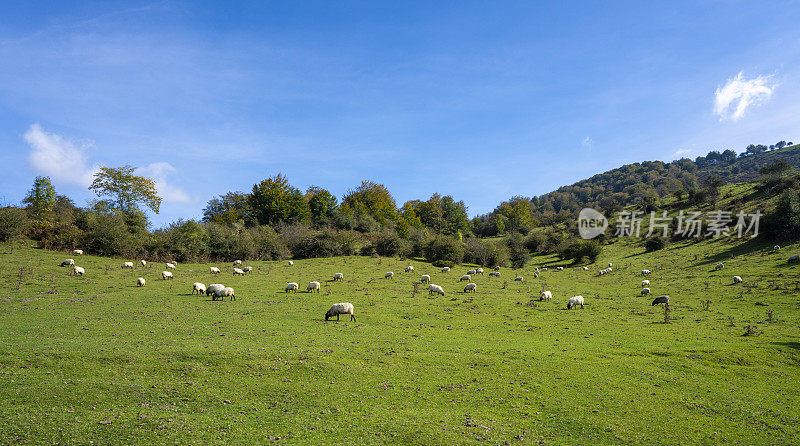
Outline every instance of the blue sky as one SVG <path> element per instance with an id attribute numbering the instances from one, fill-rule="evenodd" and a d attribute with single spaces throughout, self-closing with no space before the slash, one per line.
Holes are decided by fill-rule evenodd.
<path id="1" fill-rule="evenodd" d="M 132 164 L 157 179 L 164 201 L 161 214 L 152 217 L 156 228 L 179 218 L 199 218 L 208 199 L 229 191 L 246 190 L 262 179 L 283 172 L 298 189 L 321 185 L 340 197 L 365 178 L 387 185 L 399 204 L 440 192 L 465 201 L 471 215 L 485 213 L 513 195 L 539 195 L 625 163 L 702 156 L 710 149 L 742 149 L 748 144 L 800 139 L 800 4 L 793 2 L 698 1 L 684 2 L 448 2 L 65 2 L 7 1 L 0 4 L 0 160 L 7 169 L 0 182 L 0 204 L 18 204 L 37 175 L 51 175 L 57 190 L 84 206 L 92 196 L 86 187 L 96 166 Z"/>

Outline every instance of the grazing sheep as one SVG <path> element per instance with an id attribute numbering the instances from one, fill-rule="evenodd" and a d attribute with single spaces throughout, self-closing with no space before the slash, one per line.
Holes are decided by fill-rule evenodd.
<path id="1" fill-rule="evenodd" d="M 470 291 L 475 292 L 476 292 L 477 285 L 474 283 L 469 283 L 465 286 L 464 291 L 465 293 Z"/>
<path id="2" fill-rule="evenodd" d="M 499 266 L 495 266 L 494 269 L 495 271 L 499 271 L 500 270 L 500 266 L 498 265 Z"/>
<path id="3" fill-rule="evenodd" d="M 85 274 L 85 270 L 83 267 L 75 266 L 73 268 L 73 273 L 76 275 L 83 275 Z"/>
<path id="4" fill-rule="evenodd" d="M 567 306 L 568 310 L 578 306 L 579 304 L 582 310 L 584 307 L 584 300 L 583 296 L 578 295 L 573 297 L 569 299 Z"/>
<path id="5" fill-rule="evenodd" d="M 192 293 L 193 295 L 196 291 L 199 295 L 205 294 L 206 290 L 206 288 L 205 284 L 197 282 L 196 282 L 194 283 L 193 284 Z"/>
<path id="6" fill-rule="evenodd" d="M 83 250 L 78 249 L 74 249 L 76 250 L 73 250 L 73 254 L 78 255 L 82 255 L 84 254 Z"/>
<path id="7" fill-rule="evenodd" d="M 482 267 L 481 269 L 480 267 L 475 270 L 477 275 L 478 274 L 483 275 L 484 271 Z"/>
<path id="8" fill-rule="evenodd" d="M 642 288 L 641 293 L 642 296 L 649 294 L 650 294 L 651 291 L 649 287 L 644 287 L 646 288 Z"/>
<path id="9" fill-rule="evenodd" d="M 167 269 L 175 269 L 176 267 L 174 263 L 170 263 L 168 262 L 165 264 Z"/>
<path id="10" fill-rule="evenodd" d="M 540 272 L 539 268 L 537 267 L 536 266 L 534 272 L 538 273 L 539 272 Z"/>
<path id="11" fill-rule="evenodd" d="M 552 298 L 552 292 L 548 290 L 542 292 L 540 297 L 540 301 L 550 301 Z"/>
<path id="12" fill-rule="evenodd" d="M 608 266 L 607 271 L 609 273 L 613 272 L 613 270 L 610 266 L 609 268 Z"/>
<path id="13" fill-rule="evenodd" d="M 217 267 L 210 267 L 209 269 L 211 274 L 220 274 L 220 269 Z"/>
<path id="14" fill-rule="evenodd" d="M 715 270 L 720 270 L 724 268 L 724 263 L 720 263 L 715 266 Z"/>
<path id="15" fill-rule="evenodd" d="M 463 275 L 459 280 L 459 282 L 464 281 L 465 281 L 469 282 L 471 279 L 471 275 L 467 274 L 468 275 Z"/>
<path id="16" fill-rule="evenodd" d="M 733 282 L 736 283 L 742 283 L 743 281 L 742 277 L 740 276 L 734 276 L 733 278 Z"/>
<path id="17" fill-rule="evenodd" d="M 644 269 L 640 271 L 642 275 L 647 275 L 651 274 L 651 271 L 648 269 Z"/>
<path id="18" fill-rule="evenodd" d="M 287 263 L 288 266 L 293 266 L 294 264 L 295 263 L 291 260 L 290 259 Z"/>
<path id="19" fill-rule="evenodd" d="M 613 264 L 612 263 L 608 263 L 608 268 L 614 267 L 613 266 Z"/>
<path id="20" fill-rule="evenodd" d="M 796 254 L 788 258 L 787 264 L 788 263 L 800 263 L 800 255 Z"/>
<path id="21" fill-rule="evenodd" d="M 600 276 L 607 274 L 607 270 L 605 269 L 599 271 L 599 275 L 602 275 Z"/>
<path id="22" fill-rule="evenodd" d="M 388 273 L 387 271 L 384 278 L 393 278 L 394 274 L 393 271 L 389 271 Z"/>
<path id="23" fill-rule="evenodd" d="M 648 280 L 643 280 L 641 285 L 642 287 L 646 287 L 650 286 L 650 281 Z"/>
<path id="24" fill-rule="evenodd" d="M 285 292 L 287 292 L 292 291 L 296 293 L 299 288 L 299 286 L 297 283 L 291 282 L 292 283 L 287 283 L 287 284 L 285 288 Z"/>
<path id="25" fill-rule="evenodd" d="M 490 272 L 488 276 L 491 278 L 492 277 L 500 277 L 501 275 L 502 274 L 498 271 L 492 271 L 494 272 Z"/>
<path id="26" fill-rule="evenodd" d="M 247 266 L 248 267 L 244 267 L 243 270 L 244 273 L 252 273 L 253 269 L 253 267 Z"/>
<path id="27" fill-rule="evenodd" d="M 172 272 L 168 271 L 162 271 L 162 279 L 166 280 L 167 279 L 172 279 L 174 278 Z"/>
<path id="28" fill-rule="evenodd" d="M 406 273 L 411 272 L 415 271 L 414 270 L 414 267 L 411 265 L 410 265 L 406 267 L 405 270 Z"/>
<path id="29" fill-rule="evenodd" d="M 318 293 L 320 292 L 320 288 L 321 286 L 320 282 L 316 281 L 310 281 L 307 287 L 307 292 L 311 292 L 315 291 Z"/>
<path id="30" fill-rule="evenodd" d="M 243 264 L 242 260 L 236 260 L 233 262 L 233 266 L 238 266 Z"/>
<path id="31" fill-rule="evenodd" d="M 325 314 L 325 320 L 327 321 L 334 316 L 336 316 L 338 322 L 340 315 L 350 314 L 350 321 L 356 322 L 356 319 L 354 315 L 354 307 L 352 303 L 338 303 L 333 305 Z"/>
<path id="32" fill-rule="evenodd" d="M 234 289 L 230 287 L 225 287 L 222 289 L 215 289 L 212 295 L 212 300 L 216 300 L 219 299 L 223 301 L 225 297 L 230 297 L 230 301 L 236 300 L 235 298 Z"/>
<path id="33" fill-rule="evenodd" d="M 239 268 L 233 268 L 233 275 L 241 275 L 243 276 L 245 274 L 243 270 Z"/>
<path id="34" fill-rule="evenodd" d="M 210 284 L 206 289 L 206 293 L 205 291 L 206 296 L 211 296 L 215 291 L 220 290 L 224 290 L 225 286 L 222 284 Z"/>
<path id="35" fill-rule="evenodd" d="M 668 304 L 670 299 L 671 298 L 667 295 L 663 295 L 665 296 L 661 296 L 657 297 L 652 301 L 651 306 L 654 306 L 660 304 Z"/>
<path id="36" fill-rule="evenodd" d="M 137 285 L 138 287 L 142 287 L 145 286 L 146 282 L 144 278 L 140 277 L 137 280 Z"/>
<path id="37" fill-rule="evenodd" d="M 429 289 L 429 294 L 437 293 L 443 296 L 445 295 L 445 293 L 442 287 L 438 285 L 433 284 L 429 284 L 428 291 Z"/>
<path id="38" fill-rule="evenodd" d="M 518 276 L 513 280 L 515 281 L 524 282 L 524 277 L 520 276 Z"/>
<path id="39" fill-rule="evenodd" d="M 581 270 L 585 271 L 589 271 L 589 268 L 585 266 L 581 268 L 583 269 Z"/>
<path id="40" fill-rule="evenodd" d="M 142 266 L 142 267 L 146 267 L 147 263 L 146 260 L 140 260 L 140 262 Z"/>
<path id="41" fill-rule="evenodd" d="M 446 273 L 450 271 L 450 267 L 443 267 L 441 271 L 442 273 Z"/>
<path id="42" fill-rule="evenodd" d="M 557 269 L 557 271 L 563 271 L 564 269 L 563 267 L 559 266 L 555 269 Z"/>
<path id="43" fill-rule="evenodd" d="M 75 262 L 74 263 L 74 259 L 67 259 L 63 261 L 60 266 L 62 267 L 69 266 L 74 266 Z"/>
<path id="44" fill-rule="evenodd" d="M 781 249 L 780 245 L 775 245 L 773 248 L 773 252 L 776 252 L 780 250 Z"/>
<path id="45" fill-rule="evenodd" d="M 125 268 L 127 268 L 133 269 L 133 262 L 124 262 L 122 266 L 123 270 Z"/>
<path id="46" fill-rule="evenodd" d="M 344 277 L 342 273 L 335 273 L 333 277 L 333 280 L 336 281 L 343 281 L 344 279 Z"/>
<path id="47" fill-rule="evenodd" d="M 539 273 L 538 272 L 534 272 L 534 278 L 538 278 L 539 277 Z"/>
<path id="48" fill-rule="evenodd" d="M 478 272 L 474 269 L 470 269 L 472 270 L 468 270 L 466 274 L 469 275 L 476 275 L 477 273 Z"/>
<path id="49" fill-rule="evenodd" d="M 548 269 L 547 267 L 543 267 L 542 266 L 541 271 L 547 271 Z"/>
<path id="50" fill-rule="evenodd" d="M 420 283 L 430 283 L 431 278 L 430 275 L 423 275 L 422 274 Z"/>

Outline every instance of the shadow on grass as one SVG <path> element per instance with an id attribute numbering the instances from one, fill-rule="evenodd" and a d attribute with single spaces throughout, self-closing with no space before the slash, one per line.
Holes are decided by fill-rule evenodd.
<path id="1" fill-rule="evenodd" d="M 704 265 L 721 262 L 737 256 L 751 254 L 760 251 L 766 254 L 772 251 L 772 243 L 763 239 L 751 239 L 745 242 L 737 244 L 724 251 L 718 253 L 698 262 L 697 265 Z"/>
<path id="2" fill-rule="evenodd" d="M 798 350 L 800 350 L 800 342 L 796 342 L 791 341 L 787 342 L 773 342 L 773 344 L 792 348 Z"/>

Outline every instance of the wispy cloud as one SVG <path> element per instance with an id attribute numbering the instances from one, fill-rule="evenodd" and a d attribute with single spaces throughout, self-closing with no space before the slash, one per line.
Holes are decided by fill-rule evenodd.
<path id="1" fill-rule="evenodd" d="M 743 117 L 747 109 L 752 105 L 757 105 L 766 101 L 770 98 L 776 86 L 771 80 L 771 76 L 760 75 L 755 78 L 749 80 L 745 79 L 741 71 L 736 77 L 729 79 L 725 85 L 716 89 L 714 111 L 719 116 L 721 121 L 728 119 L 735 121 Z"/>
<path id="2" fill-rule="evenodd" d="M 680 149 L 675 151 L 672 155 L 677 158 L 682 158 L 692 153 L 692 149 Z"/>
<path id="3" fill-rule="evenodd" d="M 594 141 L 588 136 L 581 142 L 582 147 L 591 147 L 594 143 Z"/>
<path id="4" fill-rule="evenodd" d="M 179 187 L 172 184 L 167 181 L 167 176 L 178 170 L 168 162 L 156 162 L 143 167 L 137 168 L 135 174 L 151 178 L 155 181 L 158 194 L 162 197 L 165 202 L 176 203 L 192 203 L 197 201 Z"/>
<path id="5" fill-rule="evenodd" d="M 77 144 L 58 135 L 44 131 L 39 124 L 32 124 L 23 137 L 31 148 L 28 160 L 36 172 L 49 176 L 55 180 L 87 187 L 91 184 L 94 173 L 98 170 L 98 166 L 89 166 L 86 150 L 91 147 L 90 143 Z"/>

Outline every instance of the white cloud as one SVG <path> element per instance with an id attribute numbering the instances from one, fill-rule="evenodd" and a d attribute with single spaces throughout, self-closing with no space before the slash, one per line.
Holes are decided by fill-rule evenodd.
<path id="1" fill-rule="evenodd" d="M 582 141 L 582 146 L 585 147 L 589 147 L 593 145 L 594 141 L 588 136 Z"/>
<path id="2" fill-rule="evenodd" d="M 753 79 L 748 80 L 743 77 L 743 72 L 740 72 L 735 78 L 729 79 L 725 85 L 716 89 L 714 111 L 719 116 L 721 121 L 728 119 L 735 121 L 743 117 L 748 107 L 768 101 L 777 85 L 769 83 L 771 76 L 765 76 L 761 75 Z"/>
<path id="3" fill-rule="evenodd" d="M 197 201 L 180 188 L 167 182 L 167 176 L 172 173 L 178 170 L 168 162 L 156 162 L 143 167 L 136 168 L 135 174 L 151 178 L 155 181 L 158 194 L 162 197 L 165 202 L 176 203 L 192 203 Z"/>
<path id="4" fill-rule="evenodd" d="M 98 170 L 97 166 L 89 167 L 85 150 L 91 146 L 88 144 L 78 145 L 55 134 L 45 132 L 39 124 L 32 124 L 23 137 L 32 149 L 28 157 L 29 161 L 36 172 L 46 175 L 57 181 L 67 182 L 87 187 L 91 184 L 94 173 Z"/>
<path id="5" fill-rule="evenodd" d="M 680 150 L 676 150 L 673 154 L 673 157 L 680 158 L 686 157 L 686 155 L 688 155 L 692 153 L 692 149 L 678 149 Z"/>

